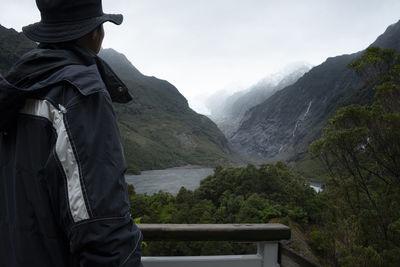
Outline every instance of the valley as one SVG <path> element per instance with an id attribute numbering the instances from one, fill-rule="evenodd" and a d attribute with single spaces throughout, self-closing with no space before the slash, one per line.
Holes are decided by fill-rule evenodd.
<path id="1" fill-rule="evenodd" d="M 126 56 L 113 49 L 103 49 L 99 54 L 113 69 L 128 87 L 134 99 L 127 105 L 114 104 L 128 168 L 126 178 L 132 217 L 143 223 L 211 224 L 216 223 L 282 223 L 290 226 L 299 240 L 290 240 L 288 245 L 307 254 L 323 266 L 397 266 L 400 262 L 400 189 L 399 185 L 400 131 L 400 21 L 392 25 L 364 50 L 344 55 L 334 55 L 318 66 L 302 65 L 278 79 L 264 79 L 243 91 L 221 98 L 216 94 L 208 99 L 209 117 L 196 113 L 188 104 L 186 99 L 174 85 L 167 81 L 142 74 Z M 149 245 L 143 254 L 161 253 L 196 254 L 246 253 L 252 249 L 251 245 L 226 243 L 221 246 L 192 243 L 173 243 L 163 242 Z M 17 31 L 0 26 L 0 73 L 6 77 L 8 70 L 25 53 L 36 45 Z M 194 165 L 203 167 L 197 168 L 187 167 Z"/>

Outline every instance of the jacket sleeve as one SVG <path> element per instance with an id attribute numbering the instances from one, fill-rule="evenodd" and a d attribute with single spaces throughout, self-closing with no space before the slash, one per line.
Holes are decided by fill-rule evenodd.
<path id="1" fill-rule="evenodd" d="M 57 143 L 70 143 L 64 146 L 64 152 L 58 151 L 62 167 L 65 173 L 67 183 L 66 188 L 68 201 L 68 216 L 72 222 L 68 226 L 67 232 L 72 253 L 79 259 L 80 265 L 85 267 L 94 266 L 141 266 L 140 259 L 140 246 L 142 239 L 141 232 L 134 223 L 129 213 L 129 202 L 124 175 L 126 168 L 120 134 L 110 98 L 107 92 L 102 91 L 86 96 L 80 96 L 66 107 L 60 107 L 61 112 L 64 112 L 64 123 L 67 136 L 58 137 Z"/>

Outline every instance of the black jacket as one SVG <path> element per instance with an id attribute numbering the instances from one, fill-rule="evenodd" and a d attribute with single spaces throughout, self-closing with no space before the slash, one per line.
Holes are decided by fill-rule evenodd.
<path id="1" fill-rule="evenodd" d="M 25 55 L 12 69 L 6 79 L 0 76 L 0 266 L 8 267 L 31 266 L 47 267 L 80 266 L 140 266 L 140 246 L 143 237 L 129 215 L 129 203 L 124 176 L 126 168 L 120 135 L 112 105 L 112 100 L 123 103 L 131 99 L 126 87 L 103 61 L 89 51 L 69 44 L 60 46 L 41 46 Z"/>

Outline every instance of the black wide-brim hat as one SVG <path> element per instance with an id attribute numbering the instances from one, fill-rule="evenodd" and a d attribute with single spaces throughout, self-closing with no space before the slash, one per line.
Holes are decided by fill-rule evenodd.
<path id="1" fill-rule="evenodd" d="M 121 24 L 123 20 L 123 16 L 120 14 L 104 14 L 102 8 L 102 4 L 101 0 L 36 0 L 37 5 L 41 13 L 41 21 L 24 27 L 22 29 L 24 34 L 30 39 L 36 42 L 45 43 L 57 43 L 66 42 L 78 39 L 89 33 L 105 22 L 109 21 L 117 25 Z"/>

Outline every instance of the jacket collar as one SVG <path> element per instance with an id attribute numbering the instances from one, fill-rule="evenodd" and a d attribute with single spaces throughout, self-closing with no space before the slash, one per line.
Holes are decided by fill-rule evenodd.
<path id="1" fill-rule="evenodd" d="M 13 67 L 6 78 L 8 82 L 17 87 L 24 88 L 30 87 L 36 83 L 48 77 L 59 70 L 70 65 L 82 65 L 87 66 L 96 65 L 100 75 L 108 91 L 113 102 L 122 103 L 128 103 L 132 98 L 127 87 L 114 72 L 106 62 L 89 50 L 78 46 L 72 43 L 64 43 L 60 44 L 41 44 L 35 49 L 28 53 L 18 62 Z"/>

